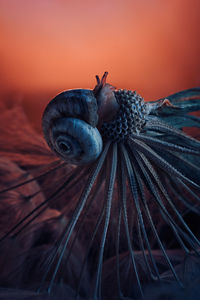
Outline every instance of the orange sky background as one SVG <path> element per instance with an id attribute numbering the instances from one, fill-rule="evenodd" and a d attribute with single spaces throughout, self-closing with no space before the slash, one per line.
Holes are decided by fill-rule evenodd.
<path id="1" fill-rule="evenodd" d="M 40 118 L 41 112 L 47 102 L 59 92 L 69 88 L 86 87 L 93 88 L 95 84 L 95 74 L 102 75 L 105 70 L 109 72 L 108 81 L 117 87 L 137 90 L 146 100 L 154 100 L 180 90 L 200 85 L 200 32 L 199 28 L 200 0 L 104 0 L 98 1 L 56 0 L 0 0 L 0 78 L 1 82 L 0 89 L 1 99 L 11 98 L 22 99 L 30 118 L 35 119 Z"/>

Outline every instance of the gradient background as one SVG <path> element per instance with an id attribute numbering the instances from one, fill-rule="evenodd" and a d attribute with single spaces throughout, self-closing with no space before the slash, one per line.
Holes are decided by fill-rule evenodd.
<path id="1" fill-rule="evenodd" d="M 153 100 L 163 97 L 180 90 L 200 85 L 200 24 L 200 0 L 103 0 L 99 1 L 83 0 L 53 0 L 0 0 L 0 99 L 8 103 L 22 101 L 29 118 L 39 130 L 41 114 L 48 101 L 61 91 L 70 88 L 93 88 L 95 84 L 95 74 L 102 75 L 105 70 L 109 72 L 108 82 L 119 88 L 124 88 L 136 90 L 147 100 Z"/>

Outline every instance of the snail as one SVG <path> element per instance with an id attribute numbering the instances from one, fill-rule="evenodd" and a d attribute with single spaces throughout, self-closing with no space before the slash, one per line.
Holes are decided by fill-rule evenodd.
<path id="1" fill-rule="evenodd" d="M 109 229 L 111 223 L 115 224 L 116 238 L 117 277 L 118 297 L 131 297 L 121 287 L 121 280 L 119 256 L 120 256 L 120 235 L 123 229 L 123 240 L 125 237 L 135 280 L 134 284 L 135 294 L 144 297 L 143 283 L 138 270 L 138 263 L 136 259 L 136 251 L 141 250 L 148 279 L 154 282 L 162 281 L 161 271 L 152 250 L 151 236 L 152 234 L 170 272 L 179 285 L 183 287 L 183 282 L 172 263 L 166 248 L 159 235 L 154 216 L 151 210 L 153 204 L 159 213 L 162 220 L 169 229 L 185 255 L 199 255 L 200 240 L 188 226 L 176 203 L 199 214 L 199 210 L 194 203 L 200 201 L 200 142 L 183 131 L 184 127 L 200 127 L 200 118 L 189 113 L 200 110 L 200 88 L 189 89 L 172 95 L 166 98 L 151 102 L 145 102 L 143 98 L 134 91 L 118 89 L 105 82 L 109 73 L 105 72 L 101 79 L 96 75 L 97 83 L 94 89 L 77 89 L 65 91 L 55 97 L 47 106 L 43 114 L 42 126 L 45 139 L 49 147 L 63 162 L 62 167 L 66 164 L 77 165 L 69 179 L 46 200 L 13 227 L 1 240 L 5 239 L 13 234 L 17 227 L 23 225 L 25 229 L 40 213 L 40 209 L 58 196 L 60 192 L 67 191 L 74 185 L 78 188 L 78 181 L 85 177 L 86 182 L 70 219 L 56 243 L 56 250 L 51 253 L 48 266 L 42 277 L 39 292 L 47 283 L 50 294 L 62 265 L 64 256 L 69 247 L 73 252 L 72 234 L 80 220 L 84 219 L 90 213 L 88 207 L 93 205 L 98 197 L 98 188 L 104 188 L 104 197 L 99 204 L 98 215 L 82 265 L 77 291 L 77 299 L 80 292 L 83 271 L 98 230 L 102 229 L 96 261 L 95 278 L 90 296 L 94 299 L 102 299 L 102 268 L 104 263 L 106 243 L 109 237 Z M 138 245 L 135 250 L 132 234 L 133 230 L 138 240 Z M 18 188 L 28 182 L 23 182 L 0 192 Z M 118 212 L 113 216 L 113 206 Z M 189 195 L 193 201 L 189 201 L 185 195 Z M 40 176 L 47 176 L 46 172 Z"/>
<path id="2" fill-rule="evenodd" d="M 77 90 L 73 90 L 61 93 L 51 101 L 45 110 L 43 117 L 42 124 L 44 135 L 49 146 L 55 153 L 67 162 L 77 164 L 86 164 L 97 159 L 102 150 L 102 138 L 96 126 L 98 118 L 97 111 L 97 103 L 92 91 L 79 89 Z"/>
<path id="3" fill-rule="evenodd" d="M 99 131 L 96 127 L 99 119 L 102 121 L 117 111 L 118 105 L 111 85 L 106 84 L 107 71 L 105 73 L 101 80 L 101 82 L 97 76 L 97 84 L 94 90 L 80 89 L 69 90 L 58 95 L 48 104 L 44 112 L 42 120 L 42 126 L 45 138 L 52 151 L 67 162 L 77 165 L 86 164 L 95 161 L 99 156 L 102 151 L 102 147 L 103 143 L 101 135 Z"/>

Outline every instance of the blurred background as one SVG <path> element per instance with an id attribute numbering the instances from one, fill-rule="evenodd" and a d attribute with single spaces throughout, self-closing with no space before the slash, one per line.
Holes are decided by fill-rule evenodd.
<path id="1" fill-rule="evenodd" d="M 40 130 L 40 121 L 42 112 L 48 101 L 61 91 L 71 88 L 93 88 L 96 82 L 94 78 L 96 74 L 102 75 L 105 70 L 109 72 L 108 82 L 119 88 L 123 88 L 136 90 L 147 100 L 155 100 L 168 95 L 177 91 L 200 85 L 200 28 L 199 24 L 200 0 L 103 0 L 99 1 L 85 0 L 36 0 L 32 1 L 24 0 L 0 0 L 0 97 L 6 104 L 21 101 L 29 118 L 37 129 Z"/>

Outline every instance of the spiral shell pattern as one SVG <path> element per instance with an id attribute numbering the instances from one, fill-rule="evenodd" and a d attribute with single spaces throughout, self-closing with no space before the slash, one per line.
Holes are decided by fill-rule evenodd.
<path id="1" fill-rule="evenodd" d="M 78 165 L 90 163 L 97 159 L 102 150 L 102 138 L 97 128 L 95 127 L 98 121 L 96 97 L 95 99 L 92 90 L 86 90 L 78 89 L 76 90 L 70 90 L 62 93 L 55 97 L 47 106 L 43 115 L 42 125 L 45 138 L 47 143 L 54 153 L 67 162 L 71 164 L 76 164 Z"/>

